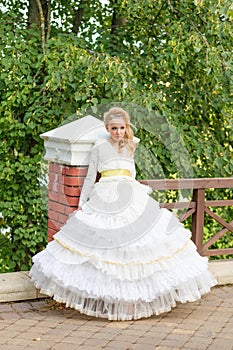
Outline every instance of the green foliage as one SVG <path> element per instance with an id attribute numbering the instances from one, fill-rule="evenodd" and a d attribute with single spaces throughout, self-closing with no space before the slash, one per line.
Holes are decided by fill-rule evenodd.
<path id="1" fill-rule="evenodd" d="M 72 1 L 51 1 L 52 18 L 50 38 L 46 39 L 44 53 L 42 49 L 40 28 L 33 25 L 27 27 L 26 10 L 29 2 L 2 1 L 8 10 L 0 12 L 1 22 L 0 34 L 2 39 L 0 45 L 1 67 L 0 84 L 1 101 L 0 110 L 0 184 L 1 188 L 0 197 L 1 229 L 8 228 L 9 232 L 0 234 L 0 271 L 24 270 L 30 267 L 32 255 L 44 247 L 47 239 L 47 212 L 40 186 L 40 165 L 43 154 L 43 144 L 39 135 L 58 126 L 72 115 L 81 116 L 87 110 L 99 117 L 106 106 L 117 104 L 126 108 L 131 114 L 136 133 L 141 140 L 136 156 L 138 178 L 221 177 L 233 176 L 232 135 L 233 118 L 232 111 L 232 53 L 233 41 L 232 28 L 233 12 L 231 2 L 214 0 L 158 1 L 151 0 L 137 1 L 133 0 L 104 3 L 89 0 L 81 3 L 84 11 L 77 35 L 72 32 L 72 25 L 79 3 Z M 207 237 L 212 234 L 214 224 L 207 220 L 205 229 Z M 219 210 L 230 222 L 232 215 L 232 208 Z M 209 191 L 209 200 L 226 192 Z M 231 245 L 231 236 L 226 236 L 219 244 Z M 113 12 L 118 20 L 119 25 L 112 26 Z M 232 198 L 232 189 L 225 195 Z M 168 193 L 169 200 L 175 196 Z"/>

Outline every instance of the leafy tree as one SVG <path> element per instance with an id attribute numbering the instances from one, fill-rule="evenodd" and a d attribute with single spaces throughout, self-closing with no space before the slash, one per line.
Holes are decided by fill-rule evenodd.
<path id="1" fill-rule="evenodd" d="M 103 104 L 120 104 L 127 108 L 131 113 L 143 150 L 147 150 L 148 157 L 138 157 L 137 162 L 138 177 L 209 177 L 232 176 L 233 167 L 232 148 L 232 55 L 233 39 L 232 30 L 233 10 L 231 1 L 203 0 L 186 0 L 182 2 L 174 0 L 127 0 L 95 1 L 91 0 L 67 1 L 32 0 L 28 1 L 3 0 L 1 12 L 0 45 L 1 65 L 0 88 L 1 98 L 0 113 L 0 183 L 1 187 L 0 198 L 1 227 L 9 229 L 8 233 L 0 235 L 0 271 L 29 269 L 31 256 L 45 245 L 47 236 L 46 221 L 46 206 L 42 199 L 39 182 L 43 145 L 40 134 L 57 126 L 75 113 L 76 117 L 83 115 L 88 108 L 97 116 L 101 114 Z M 232 245 L 232 236 L 226 236 L 224 244 Z M 206 235 L 210 234 L 212 224 L 207 222 Z M 228 218 L 232 217 L 232 209 L 225 212 Z M 210 192 L 208 197 L 215 198 L 217 192 Z M 232 191 L 220 193 L 229 197 Z M 156 159 L 152 167 L 151 158 Z"/>

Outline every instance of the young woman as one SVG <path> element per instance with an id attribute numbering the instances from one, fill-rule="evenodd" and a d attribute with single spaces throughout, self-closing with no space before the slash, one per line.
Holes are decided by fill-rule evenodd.
<path id="1" fill-rule="evenodd" d="M 66 303 L 66 307 L 72 307 L 88 315 L 107 318 L 111 320 L 131 320 L 158 314 L 169 311 L 176 306 L 176 302 L 191 302 L 200 298 L 202 294 L 208 292 L 216 282 L 208 270 L 208 260 L 197 253 L 195 244 L 190 240 L 191 234 L 170 211 L 160 208 L 158 203 L 149 196 L 150 188 L 135 181 L 135 169 L 133 157 L 136 146 L 135 138 L 130 127 L 130 118 L 122 108 L 111 108 L 104 116 L 104 122 L 110 138 L 97 141 L 92 150 L 88 172 L 83 186 L 78 209 L 68 220 L 43 251 L 33 257 L 34 264 L 30 272 L 31 277 L 41 292 L 52 297 L 59 302 Z M 95 183 L 97 171 L 101 173 L 100 181 Z"/>

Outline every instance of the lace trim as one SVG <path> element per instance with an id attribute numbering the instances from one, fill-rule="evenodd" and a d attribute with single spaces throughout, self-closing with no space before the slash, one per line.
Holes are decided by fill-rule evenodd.
<path id="1" fill-rule="evenodd" d="M 174 251 L 173 254 L 161 257 L 161 258 L 154 259 L 147 262 L 138 262 L 122 263 L 108 260 L 99 258 L 99 260 L 105 263 L 115 265 L 141 265 L 150 264 L 171 258 L 177 254 L 185 249 L 190 243 L 190 239 L 188 239 L 183 246 L 182 246 Z M 74 252 L 82 256 L 91 258 L 92 256 L 82 253 L 77 249 L 71 248 L 66 244 L 56 237 L 54 237 L 54 241 L 55 240 L 62 246 L 66 249 L 72 252 Z"/>

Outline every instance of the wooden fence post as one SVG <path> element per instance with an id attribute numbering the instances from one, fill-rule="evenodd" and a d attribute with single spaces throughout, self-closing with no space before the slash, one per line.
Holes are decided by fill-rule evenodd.
<path id="1" fill-rule="evenodd" d="M 204 226 L 205 205 L 205 189 L 200 188 L 202 189 L 194 189 L 193 194 L 193 200 L 196 204 L 196 210 L 192 217 L 192 239 L 196 245 L 198 251 L 201 255 L 202 251 L 203 242 Z"/>

